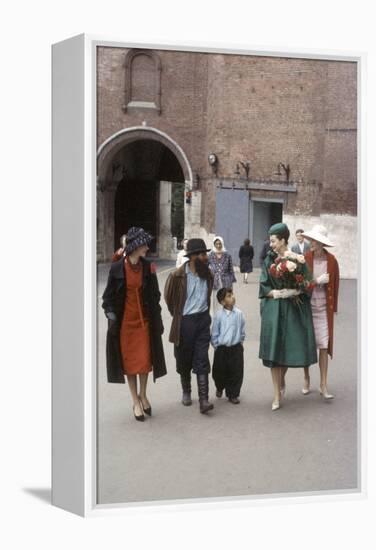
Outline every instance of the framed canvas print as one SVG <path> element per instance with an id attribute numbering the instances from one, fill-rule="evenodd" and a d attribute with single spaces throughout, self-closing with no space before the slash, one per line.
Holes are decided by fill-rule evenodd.
<path id="1" fill-rule="evenodd" d="M 314 52 L 264 51 L 226 46 L 130 44 L 81 35 L 53 45 L 53 503 L 81 515 L 97 514 L 119 507 L 167 505 L 296 498 L 348 498 L 364 491 L 361 448 L 361 392 L 360 287 L 362 182 L 360 176 L 360 86 L 364 73 L 362 55 Z"/>

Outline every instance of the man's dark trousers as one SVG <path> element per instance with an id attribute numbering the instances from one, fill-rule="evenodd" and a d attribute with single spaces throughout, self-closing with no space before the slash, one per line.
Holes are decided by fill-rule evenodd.
<path id="1" fill-rule="evenodd" d="M 239 397 L 241 386 L 243 381 L 244 363 L 244 354 L 243 345 L 240 343 L 233 346 L 220 346 L 215 350 L 213 366 L 213 377 L 217 390 L 221 392 L 224 390 L 228 398 L 234 398 Z"/>
<path id="2" fill-rule="evenodd" d="M 176 360 L 176 369 L 179 374 L 186 376 L 190 374 L 191 370 L 197 375 L 210 373 L 210 366 L 208 352 L 210 341 L 210 328 L 211 318 L 208 310 L 204 312 L 187 315 L 182 317 L 179 346 L 174 346 L 174 352 Z"/>

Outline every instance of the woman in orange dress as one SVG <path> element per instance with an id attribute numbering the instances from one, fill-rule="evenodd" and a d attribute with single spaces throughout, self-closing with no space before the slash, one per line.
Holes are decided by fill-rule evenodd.
<path id="1" fill-rule="evenodd" d="M 151 417 L 152 411 L 150 402 L 146 394 L 148 375 L 152 370 L 155 379 L 166 374 L 166 368 L 161 336 L 163 332 L 163 326 L 161 317 L 160 294 L 154 266 L 144 258 L 153 238 L 141 228 L 133 228 L 128 231 L 126 246 L 126 256 L 112 263 L 107 286 L 103 295 L 103 306 L 108 322 L 107 344 L 106 349 L 108 382 L 122 383 L 127 378 L 132 399 L 135 419 L 143 422 L 145 418 L 144 412 Z"/>

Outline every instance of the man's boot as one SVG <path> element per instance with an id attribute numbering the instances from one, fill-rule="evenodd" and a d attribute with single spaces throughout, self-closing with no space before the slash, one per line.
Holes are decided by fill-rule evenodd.
<path id="1" fill-rule="evenodd" d="M 190 373 L 186 374 L 181 374 L 180 376 L 181 380 L 181 384 L 183 392 L 182 397 L 182 403 L 184 406 L 188 406 L 192 405 L 191 394 L 191 377 Z"/>
<path id="2" fill-rule="evenodd" d="M 198 374 L 197 376 L 198 392 L 200 408 L 200 412 L 204 414 L 213 409 L 214 408 L 213 404 L 209 403 L 208 398 L 208 374 Z"/>

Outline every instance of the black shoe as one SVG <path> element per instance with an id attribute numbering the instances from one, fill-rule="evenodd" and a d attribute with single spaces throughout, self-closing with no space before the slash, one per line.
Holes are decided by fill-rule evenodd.
<path id="1" fill-rule="evenodd" d="M 197 376 L 198 392 L 199 397 L 200 411 L 203 415 L 214 408 L 213 404 L 209 403 L 208 398 L 208 374 L 201 374 Z"/>
<path id="2" fill-rule="evenodd" d="M 182 401 L 181 401 L 184 406 L 188 406 L 192 405 L 191 392 L 191 377 L 190 373 L 187 375 L 180 375 L 181 380 L 181 384 L 183 392 L 182 397 Z"/>
<path id="3" fill-rule="evenodd" d="M 138 421 L 139 421 L 143 422 L 145 419 L 144 414 L 138 415 L 135 414 L 135 408 L 133 405 L 133 410 L 135 419 Z"/>
<path id="4" fill-rule="evenodd" d="M 183 392 L 182 397 L 182 401 L 181 401 L 184 406 L 188 406 L 192 405 L 191 393 L 189 392 Z"/>
<path id="5" fill-rule="evenodd" d="M 215 406 L 207 401 L 209 400 L 200 400 L 200 413 L 204 414 L 213 409 L 214 407 Z"/>
<path id="6" fill-rule="evenodd" d="M 140 396 L 138 396 L 141 407 L 145 413 L 149 416 L 152 416 L 152 410 L 151 406 L 150 406 L 146 408 L 144 407 L 141 399 Z"/>
<path id="7" fill-rule="evenodd" d="M 240 402 L 240 400 L 236 397 L 229 397 L 228 400 L 230 402 L 233 404 L 239 404 Z"/>
<path id="8" fill-rule="evenodd" d="M 216 396 L 217 398 L 221 398 L 223 394 L 223 390 L 218 390 L 217 388 L 216 392 Z"/>

